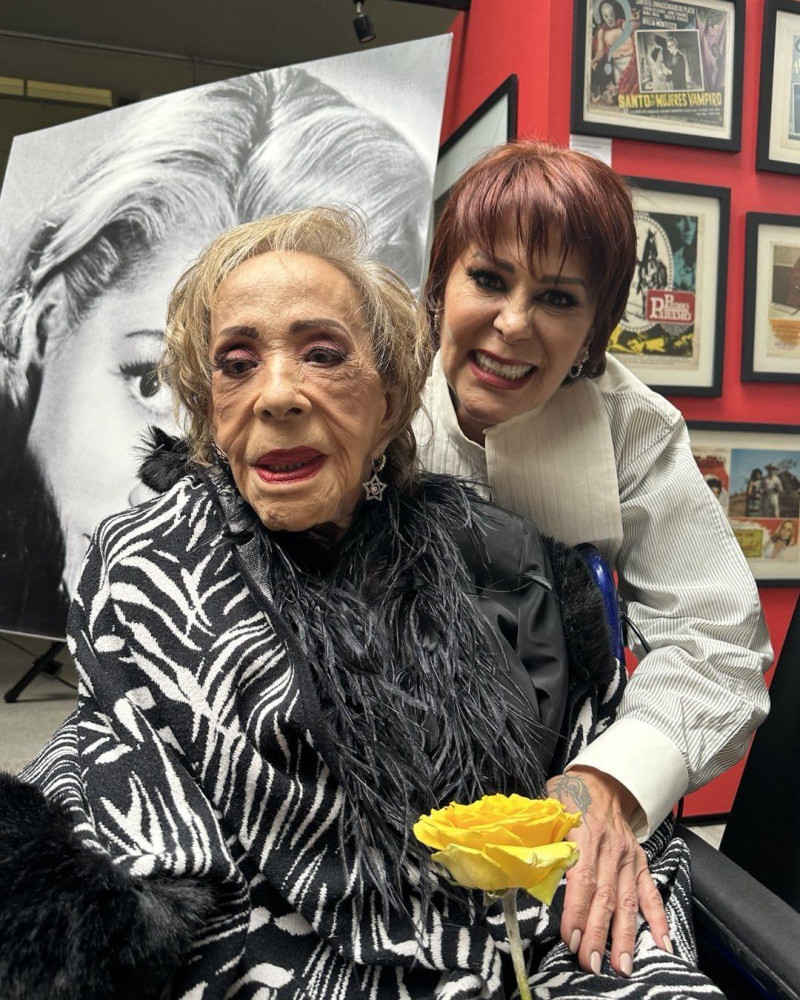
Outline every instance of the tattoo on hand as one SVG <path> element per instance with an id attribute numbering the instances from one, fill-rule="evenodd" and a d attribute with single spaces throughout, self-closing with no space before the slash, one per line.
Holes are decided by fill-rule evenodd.
<path id="1" fill-rule="evenodd" d="M 588 809 L 592 802 L 591 794 L 583 779 L 566 773 L 556 778 L 550 787 L 550 794 L 555 796 L 562 800 L 568 797 L 572 799 L 579 810 L 584 811 Z"/>

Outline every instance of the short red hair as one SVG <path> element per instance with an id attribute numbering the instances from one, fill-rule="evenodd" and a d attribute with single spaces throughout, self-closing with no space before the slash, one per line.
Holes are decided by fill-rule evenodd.
<path id="1" fill-rule="evenodd" d="M 548 249 L 549 242 L 560 238 L 563 255 L 575 253 L 585 265 L 596 309 L 585 374 L 595 376 L 603 373 L 607 343 L 625 308 L 636 260 L 636 236 L 630 191 L 621 177 L 601 161 L 585 154 L 539 141 L 514 141 L 494 149 L 471 167 L 454 185 L 436 228 L 424 300 L 434 329 L 434 317 L 441 308 L 446 283 L 456 261 L 471 246 L 492 257 L 498 233 L 510 218 L 527 253 L 529 270 L 533 271 L 535 258 Z"/>

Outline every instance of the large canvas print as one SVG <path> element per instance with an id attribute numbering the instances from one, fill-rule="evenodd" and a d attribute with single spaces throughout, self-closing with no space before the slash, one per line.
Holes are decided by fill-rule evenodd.
<path id="1" fill-rule="evenodd" d="M 448 35 L 260 73 L 188 90 L 15 139 L 0 202 L 0 483 L 0 629 L 58 638 L 64 634 L 66 611 L 91 534 L 101 518 L 147 498 L 137 479 L 138 449 L 148 424 L 174 430 L 169 397 L 153 374 L 159 358 L 169 290 L 205 244 L 227 228 L 269 214 L 325 203 L 355 206 L 371 229 L 375 254 L 418 290 L 423 270 L 450 43 Z"/>

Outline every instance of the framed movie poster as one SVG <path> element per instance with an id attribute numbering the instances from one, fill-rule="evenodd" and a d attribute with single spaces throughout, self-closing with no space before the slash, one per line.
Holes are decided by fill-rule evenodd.
<path id="1" fill-rule="evenodd" d="M 451 188 L 462 174 L 486 152 L 493 147 L 517 137 L 517 75 L 511 75 L 505 79 L 455 131 L 440 147 L 434 182 L 434 223 L 438 220 Z"/>
<path id="2" fill-rule="evenodd" d="M 721 392 L 730 193 L 728 189 L 639 178 L 627 178 L 632 187 L 637 238 L 637 259 L 625 312 L 607 348 L 648 385 L 665 394 L 717 396 Z"/>
<path id="3" fill-rule="evenodd" d="M 800 382 L 800 217 L 762 213 L 747 213 L 745 296 L 742 365 L 741 376 L 744 381 Z"/>
<path id="4" fill-rule="evenodd" d="M 757 169 L 800 174 L 800 7 L 795 0 L 766 0 L 763 26 L 757 149 L 756 163 Z"/>
<path id="5" fill-rule="evenodd" d="M 701 473 L 722 507 L 754 575 L 760 584 L 784 586 L 800 584 L 800 426 L 695 422 L 689 421 L 689 428 L 692 451 Z"/>
<path id="6" fill-rule="evenodd" d="M 741 88 L 743 59 L 745 0 L 703 0 L 697 3 L 680 0 L 575 0 L 571 131 L 613 137 L 624 137 L 734 151 L 741 149 Z"/>

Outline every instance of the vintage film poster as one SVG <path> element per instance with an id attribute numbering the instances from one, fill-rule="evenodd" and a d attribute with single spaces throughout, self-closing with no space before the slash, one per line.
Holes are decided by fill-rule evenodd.
<path id="1" fill-rule="evenodd" d="M 637 240 L 637 258 L 626 307 L 618 327 L 612 334 L 608 349 L 649 385 L 700 390 L 714 386 L 717 379 L 718 293 L 720 285 L 719 248 L 722 213 L 720 201 L 715 197 L 674 190 L 665 181 L 659 189 L 636 186 L 649 182 L 632 179 Z"/>
<path id="2" fill-rule="evenodd" d="M 586 122 L 614 125 L 724 139 L 731 137 L 733 59 L 734 55 L 734 8 L 730 3 L 715 0 L 693 3 L 670 0 L 586 0 L 586 50 L 583 116 Z"/>
<path id="3" fill-rule="evenodd" d="M 772 160 L 797 162 L 800 157 L 800 17 L 797 13 L 779 10 L 776 15 L 772 84 L 772 101 L 769 136 L 769 156 Z"/>
<path id="4" fill-rule="evenodd" d="M 609 346 L 610 352 L 622 355 L 634 353 L 641 362 L 670 358 L 670 365 L 679 364 L 687 369 L 696 369 L 698 362 L 698 346 L 695 334 L 695 319 L 698 284 L 697 250 L 703 219 L 694 214 L 680 214 L 636 210 L 635 217 L 637 240 L 637 262 L 625 312 Z"/>
<path id="5" fill-rule="evenodd" d="M 800 227 L 784 226 L 761 223 L 758 228 L 758 238 L 756 258 L 755 300 L 753 322 L 753 370 L 775 373 L 800 374 Z"/>
<path id="6" fill-rule="evenodd" d="M 698 450 L 693 452 L 695 459 L 707 485 L 717 499 L 724 511 L 728 514 L 730 493 L 730 452 L 726 449 L 714 449 L 707 451 Z"/>
<path id="7" fill-rule="evenodd" d="M 717 442 L 724 432 L 691 430 L 692 451 L 704 479 L 724 509 L 734 533 L 756 578 L 763 582 L 796 579 L 800 575 L 800 435 L 760 435 L 750 432 L 723 435 L 736 443 L 727 447 Z"/>
<path id="8" fill-rule="evenodd" d="M 795 361 L 800 360 L 800 243 L 789 244 L 778 242 L 770 242 L 768 256 L 771 272 L 771 294 L 768 309 L 769 334 L 766 345 L 766 355 L 771 358 L 791 356 Z"/>

